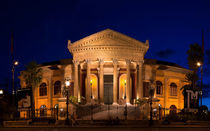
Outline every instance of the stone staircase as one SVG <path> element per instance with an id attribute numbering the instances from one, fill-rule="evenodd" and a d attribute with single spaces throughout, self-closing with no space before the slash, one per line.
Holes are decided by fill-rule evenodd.
<path id="1" fill-rule="evenodd" d="M 92 107 L 93 119 L 96 120 L 103 120 L 116 119 L 117 117 L 122 120 L 126 119 L 124 114 L 126 109 L 125 110 L 125 105 L 106 105 L 96 104 L 91 106 L 91 104 L 89 104 L 87 105 L 77 106 L 76 109 L 77 118 L 83 120 L 90 120 L 91 116 L 91 109 Z M 138 106 L 128 105 L 127 108 L 127 119 L 134 120 L 139 119 L 141 114 L 140 109 Z"/>

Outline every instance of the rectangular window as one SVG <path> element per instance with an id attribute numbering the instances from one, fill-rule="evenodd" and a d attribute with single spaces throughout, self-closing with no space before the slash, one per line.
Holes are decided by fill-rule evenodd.
<path id="1" fill-rule="evenodd" d="M 177 96 L 177 88 L 175 87 L 171 87 L 170 92 L 171 96 Z"/>
<path id="2" fill-rule="evenodd" d="M 143 97 L 149 97 L 149 82 L 143 82 Z"/>

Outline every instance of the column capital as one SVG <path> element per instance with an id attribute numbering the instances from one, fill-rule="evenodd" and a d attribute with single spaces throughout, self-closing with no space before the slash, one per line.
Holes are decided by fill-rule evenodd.
<path id="1" fill-rule="evenodd" d="M 136 62 L 139 66 L 142 66 L 144 62 L 144 60 L 140 60 Z"/>
<path id="2" fill-rule="evenodd" d="M 87 64 L 91 64 L 92 61 L 89 59 L 85 59 L 85 61 Z"/>
<path id="3" fill-rule="evenodd" d="M 131 60 L 129 59 L 124 60 L 126 61 L 126 65 L 129 65 L 131 62 Z"/>
<path id="4" fill-rule="evenodd" d="M 117 65 L 118 64 L 118 60 L 116 59 L 112 59 L 114 65 Z"/>
<path id="5" fill-rule="evenodd" d="M 74 65 L 78 65 L 79 63 L 79 61 L 77 60 L 73 60 Z"/>
<path id="6" fill-rule="evenodd" d="M 98 59 L 100 65 L 103 65 L 104 63 L 104 59 Z"/>

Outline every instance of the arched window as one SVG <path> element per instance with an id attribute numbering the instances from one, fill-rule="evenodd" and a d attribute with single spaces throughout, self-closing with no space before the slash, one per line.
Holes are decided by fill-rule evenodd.
<path id="1" fill-rule="evenodd" d="M 177 85 L 175 83 L 171 83 L 170 86 L 170 95 L 173 96 L 177 96 Z"/>
<path id="2" fill-rule="evenodd" d="M 163 85 L 161 81 L 156 81 L 156 94 L 162 95 L 163 89 Z"/>
<path id="3" fill-rule="evenodd" d="M 42 83 L 40 86 L 39 91 L 39 95 L 42 96 L 47 96 L 47 87 L 46 83 Z"/>
<path id="4" fill-rule="evenodd" d="M 61 93 L 61 82 L 60 81 L 56 81 L 54 84 L 54 95 L 57 95 Z"/>

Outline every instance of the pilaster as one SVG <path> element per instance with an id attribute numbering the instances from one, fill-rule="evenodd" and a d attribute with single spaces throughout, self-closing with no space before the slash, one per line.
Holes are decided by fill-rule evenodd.
<path id="1" fill-rule="evenodd" d="M 142 71 L 143 61 L 139 61 L 137 62 L 138 66 L 138 71 L 137 69 L 138 73 L 138 77 L 137 84 L 138 82 L 137 87 L 137 100 L 139 98 L 143 98 L 143 79 L 142 81 L 143 76 Z"/>
<path id="2" fill-rule="evenodd" d="M 99 68 L 100 66 L 99 73 L 99 80 L 100 78 L 99 83 L 100 83 L 99 92 L 100 90 L 99 94 L 100 98 L 99 98 L 101 103 L 104 103 L 104 70 L 103 66 L 104 64 L 104 60 L 103 59 L 99 59 Z"/>
<path id="3" fill-rule="evenodd" d="M 73 61 L 74 65 L 74 95 L 77 99 L 78 97 L 78 92 L 79 86 L 79 82 L 78 77 L 79 79 L 78 74 L 78 66 L 79 62 L 75 60 Z"/>
<path id="4" fill-rule="evenodd" d="M 89 104 L 91 101 L 91 85 L 90 81 L 91 73 L 91 61 L 90 60 L 86 60 L 87 66 L 87 81 L 86 94 L 86 99 Z"/>
<path id="5" fill-rule="evenodd" d="M 117 91 L 118 79 L 117 81 L 118 75 L 118 63 L 117 59 L 113 59 L 114 71 L 114 75 L 113 84 L 114 82 L 113 87 L 113 104 L 117 104 Z"/>
<path id="6" fill-rule="evenodd" d="M 164 81 L 164 108 L 167 108 L 167 103 L 168 95 L 167 90 L 168 86 L 167 88 L 168 82 L 168 78 L 165 78 Z"/>
<path id="7" fill-rule="evenodd" d="M 130 65 L 131 61 L 130 60 L 126 60 L 126 71 L 127 69 L 126 74 L 127 74 L 126 83 L 126 103 L 130 104 L 131 97 L 131 93 L 130 80 Z"/>
<path id="8" fill-rule="evenodd" d="M 182 86 L 182 82 L 183 81 L 179 80 L 179 85 L 177 90 L 178 100 L 178 109 L 182 108 L 181 107 L 180 103 L 181 105 L 181 101 L 182 97 L 180 96 L 182 91 L 180 90 Z"/>

